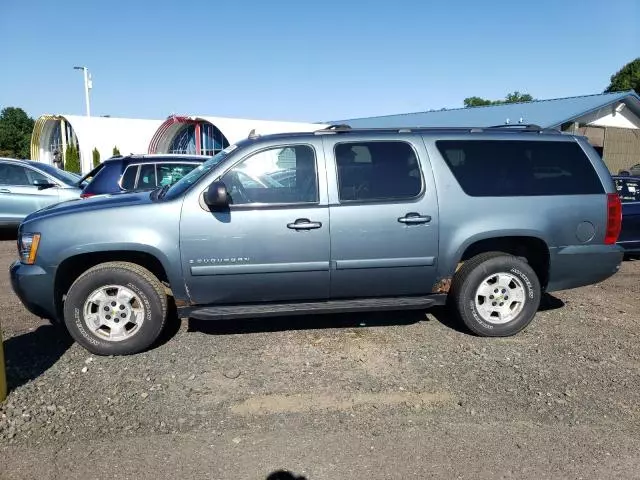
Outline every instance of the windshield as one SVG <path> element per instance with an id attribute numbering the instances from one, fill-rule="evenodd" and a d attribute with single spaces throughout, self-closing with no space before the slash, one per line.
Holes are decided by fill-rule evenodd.
<path id="1" fill-rule="evenodd" d="M 166 191 L 162 198 L 170 199 L 175 198 L 181 195 L 185 192 L 200 179 L 208 173 L 230 154 L 233 150 L 237 149 L 237 145 L 231 145 L 226 148 L 196 168 L 192 170 L 178 181 L 170 186 Z"/>
<path id="2" fill-rule="evenodd" d="M 80 176 L 57 168 L 43 163 L 38 165 L 39 169 L 61 181 L 70 186 L 77 186 Z"/>

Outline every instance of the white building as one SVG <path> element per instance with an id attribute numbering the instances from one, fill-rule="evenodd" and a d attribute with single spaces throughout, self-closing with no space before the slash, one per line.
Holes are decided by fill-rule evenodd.
<path id="1" fill-rule="evenodd" d="M 106 117 L 93 117 L 70 115 L 43 115 L 36 120 L 31 141 L 31 159 L 53 164 L 53 155 L 56 149 L 64 154 L 68 145 L 73 145 L 79 148 L 81 169 L 83 173 L 89 172 L 93 167 L 93 150 L 97 148 L 101 160 L 111 157 L 115 146 L 121 154 L 146 152 L 149 143 L 158 128 L 162 124 L 162 120 L 150 120 Z"/>
<path id="2" fill-rule="evenodd" d="M 115 147 L 122 154 L 167 153 L 187 153 L 201 155 L 213 155 L 229 145 L 247 137 L 253 129 L 259 134 L 312 131 L 322 128 L 327 125 L 313 123 L 287 122 L 205 116 L 170 116 L 165 120 L 154 120 L 105 117 L 92 117 L 72 115 L 43 115 L 36 120 L 31 140 L 31 159 L 52 164 L 55 150 L 65 154 L 68 145 L 76 146 L 79 150 L 82 173 L 88 173 L 93 167 L 93 150 L 97 148 L 101 160 L 111 157 Z"/>
<path id="3" fill-rule="evenodd" d="M 309 132 L 323 128 L 328 125 L 315 123 L 287 122 L 207 116 L 169 116 L 158 129 L 149 143 L 148 153 L 184 153 L 208 155 L 214 155 L 227 146 L 247 137 L 252 130 L 261 135 L 276 133 L 293 132 Z"/>

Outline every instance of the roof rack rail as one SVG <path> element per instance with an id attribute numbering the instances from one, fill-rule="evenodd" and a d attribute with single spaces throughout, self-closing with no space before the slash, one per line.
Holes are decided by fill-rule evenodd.
<path id="1" fill-rule="evenodd" d="M 352 127 L 346 124 L 337 124 L 325 127 L 314 132 L 316 134 L 343 133 L 354 132 L 352 133 L 365 132 L 397 132 L 401 133 L 420 132 L 445 132 L 449 131 L 456 132 L 460 132 L 479 133 L 489 131 L 497 131 L 503 129 L 504 131 L 519 132 L 552 133 L 562 133 L 552 128 L 544 128 L 535 124 L 508 124 L 488 126 L 432 126 L 430 127 L 422 126 L 376 127 Z"/>
<path id="2" fill-rule="evenodd" d="M 525 131 L 541 131 L 545 130 L 540 126 L 536 124 L 503 124 L 501 125 L 496 125 L 485 127 L 486 128 L 496 129 L 501 128 L 516 128 L 518 127 Z"/>
<path id="3" fill-rule="evenodd" d="M 314 132 L 316 134 L 336 133 L 343 132 L 348 132 L 352 130 L 351 126 L 347 124 L 332 124 L 325 127 Z"/>

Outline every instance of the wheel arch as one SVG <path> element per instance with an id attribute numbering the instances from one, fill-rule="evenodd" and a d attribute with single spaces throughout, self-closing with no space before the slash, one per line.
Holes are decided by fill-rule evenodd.
<path id="1" fill-rule="evenodd" d="M 448 293 L 453 277 L 462 264 L 467 260 L 479 254 L 493 251 L 502 252 L 524 258 L 532 267 L 539 279 L 541 285 L 544 289 L 549 281 L 550 259 L 550 252 L 549 241 L 537 231 L 519 230 L 510 231 L 487 232 L 470 237 L 461 244 L 441 271 L 437 282 L 433 288 L 433 293 Z"/>
<path id="2" fill-rule="evenodd" d="M 170 267 L 171 263 L 164 253 L 148 246 L 141 247 L 137 246 L 120 246 L 110 248 L 100 249 L 89 249 L 64 256 L 56 270 L 54 282 L 54 297 L 56 312 L 59 318 L 63 318 L 63 305 L 64 297 L 75 280 L 84 272 L 90 268 L 102 263 L 116 261 L 130 262 L 144 267 L 156 276 L 165 286 L 176 302 L 188 302 L 183 282 L 181 277 L 175 274 Z"/>

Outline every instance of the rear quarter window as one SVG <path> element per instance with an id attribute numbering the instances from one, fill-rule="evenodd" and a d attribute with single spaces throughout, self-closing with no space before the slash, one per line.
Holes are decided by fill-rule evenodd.
<path id="1" fill-rule="evenodd" d="M 139 167 L 139 165 L 129 165 L 125 170 L 120 181 L 120 187 L 124 190 L 130 190 L 134 188 L 137 175 Z"/>
<path id="2" fill-rule="evenodd" d="M 604 193 L 604 188 L 591 162 L 580 146 L 574 142 L 566 142 L 511 140 L 438 140 L 436 146 L 466 195 L 481 197 L 499 196 L 546 196 L 600 194 Z"/>

